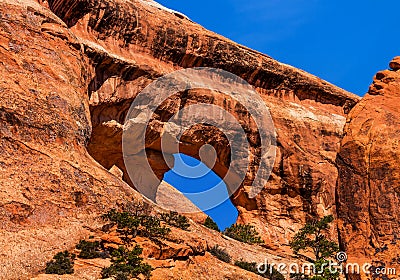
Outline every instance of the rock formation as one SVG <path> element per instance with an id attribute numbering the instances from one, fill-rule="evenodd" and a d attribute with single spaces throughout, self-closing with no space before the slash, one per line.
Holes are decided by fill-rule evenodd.
<path id="1" fill-rule="evenodd" d="M 400 122 L 400 112 L 399 108 L 400 96 L 400 73 L 399 56 L 390 63 L 390 70 L 385 70 L 377 73 L 367 95 L 355 106 L 348 116 L 343 138 L 337 162 L 339 170 L 337 197 L 340 239 L 343 250 L 347 252 L 349 257 L 349 262 L 370 263 L 376 267 L 380 266 L 400 269 L 400 218 L 399 214 L 400 196 L 399 182 L 400 178 L 400 167 L 399 163 L 400 153 L 398 146 L 400 134 L 399 128 Z M 353 279 L 359 279 L 353 275 Z"/>
<path id="2" fill-rule="evenodd" d="M 0 279 L 26 279 L 43 268 L 46 261 L 50 259 L 55 251 L 72 246 L 80 238 L 88 234 L 88 227 L 94 224 L 97 216 L 107 208 L 114 207 L 123 199 L 132 199 L 139 196 L 129 186 L 109 173 L 87 153 L 86 146 L 91 136 L 91 121 L 87 88 L 90 81 L 89 61 L 76 45 L 79 45 L 77 39 L 60 19 L 48 10 L 33 1 L 1 1 L 0 6 L 0 141 L 1 195 L 0 217 L 1 223 L 0 236 L 1 258 Z"/>
<path id="3" fill-rule="evenodd" d="M 155 279 L 193 278 L 208 279 L 210 273 L 218 279 L 248 279 L 256 276 L 219 261 L 206 253 L 202 255 L 186 249 L 200 242 L 211 246 L 218 244 L 227 248 L 232 256 L 250 261 L 263 261 L 265 257 L 278 261 L 292 261 L 287 245 L 293 235 L 308 219 L 338 212 L 341 244 L 352 260 L 356 259 L 398 263 L 399 226 L 397 212 L 398 198 L 397 111 L 399 58 L 389 64 L 392 69 L 378 73 L 368 95 L 357 105 L 360 98 L 301 70 L 278 62 L 268 56 L 249 49 L 203 28 L 179 13 L 166 9 L 152 1 L 138 0 L 16 0 L 3 0 L 0 4 L 0 144 L 1 192 L 0 217 L 1 279 L 25 279 L 38 274 L 55 252 L 71 248 L 81 238 L 97 232 L 101 224 L 97 217 L 109 209 L 134 199 L 141 199 L 127 173 L 122 154 L 122 135 L 126 115 L 132 102 L 139 92 L 158 78 L 179 69 L 194 67 L 213 67 L 232 72 L 245 80 L 255 88 L 271 112 L 277 135 L 276 158 L 270 179 L 258 196 L 250 199 L 247 187 L 253 182 L 260 155 L 257 133 L 247 110 L 217 91 L 197 89 L 176 93 L 159 107 L 147 132 L 146 152 L 150 165 L 160 181 L 169 169 L 162 156 L 159 141 L 169 117 L 189 104 L 206 103 L 220 106 L 239 119 L 250 140 L 251 163 L 243 183 L 231 198 L 239 212 L 238 222 L 255 224 L 268 248 L 246 245 L 225 238 L 193 222 L 191 233 L 178 232 L 183 244 L 169 244 L 171 252 L 185 253 L 186 260 L 167 259 L 158 260 Z M 197 125 L 183 135 L 182 153 L 199 158 L 199 150 L 205 144 L 213 145 L 217 154 L 217 163 L 212 169 L 222 178 L 229 167 L 229 151 L 224 137 L 213 127 Z M 81 264 L 77 278 L 94 279 L 100 270 L 87 270 L 100 264 Z M 334 227 L 331 236 L 336 239 L 338 235 Z M 143 245 L 148 253 L 153 244 Z M 350 109 L 344 136 L 343 128 Z M 204 217 L 200 215 L 192 219 L 199 221 Z M 39 275 L 40 280 L 49 276 Z"/>
<path id="4" fill-rule="evenodd" d="M 65 22 L 79 39 L 81 47 L 91 62 L 93 75 L 88 90 L 93 130 L 88 146 L 89 153 L 107 169 L 115 165 L 125 171 L 121 150 L 122 127 L 127 110 L 137 93 L 159 76 L 181 68 L 202 66 L 220 68 L 238 75 L 256 88 L 270 109 L 277 132 L 277 158 L 270 182 L 256 199 L 249 199 L 243 187 L 232 198 L 240 213 L 239 221 L 255 223 L 271 247 L 276 248 L 287 242 L 293 233 L 287 230 L 289 225 L 294 231 L 303 225 L 306 219 L 318 215 L 335 213 L 335 189 L 337 174 L 335 159 L 346 114 L 356 103 L 359 98 L 307 73 L 276 61 L 271 58 L 230 41 L 203 28 L 187 19 L 153 5 L 151 1 L 92 1 L 86 0 L 64 5 L 64 1 L 48 1 L 49 8 Z M 180 93 L 159 111 L 161 122 L 183 105 L 204 101 L 214 104 L 223 104 L 224 98 L 220 93 L 203 92 Z M 186 148 L 183 152 L 191 156 L 198 157 L 199 146 L 206 143 L 212 144 L 222 157 L 228 154 L 220 150 L 226 145 L 218 139 L 207 137 L 215 132 L 204 133 L 204 126 L 187 133 L 185 139 Z M 168 168 L 161 156 L 159 147 L 148 145 L 146 150 L 150 163 L 160 180 Z M 219 158 L 222 166 L 213 168 L 221 177 L 228 168 L 229 161 Z M 254 168 L 247 173 L 244 185 L 248 185 L 254 177 Z M 237 117 L 242 113 L 235 107 L 226 109 Z M 162 134 L 163 121 L 157 126 L 158 134 Z M 251 124 L 244 123 L 245 130 L 251 131 Z M 125 172 L 124 180 L 131 183 Z M 255 163 L 258 155 L 253 153 Z"/>

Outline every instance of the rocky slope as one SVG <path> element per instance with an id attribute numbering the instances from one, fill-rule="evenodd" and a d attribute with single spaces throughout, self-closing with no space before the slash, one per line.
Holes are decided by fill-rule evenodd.
<path id="1" fill-rule="evenodd" d="M 88 147 L 89 153 L 107 169 L 114 165 L 125 171 L 121 148 L 122 125 L 130 104 L 137 93 L 157 77 L 183 67 L 203 66 L 220 68 L 238 75 L 255 87 L 271 110 L 277 134 L 277 158 L 270 183 L 256 199 L 249 199 L 245 187 L 254 179 L 255 165 L 260 155 L 256 155 L 259 143 L 252 144 L 252 168 L 247 172 L 243 187 L 235 193 L 233 200 L 240 213 L 239 221 L 255 223 L 272 248 L 279 248 L 311 216 L 335 213 L 335 190 L 337 171 L 334 163 L 347 113 L 360 98 L 300 70 L 280 63 L 267 56 L 248 49 L 211 32 L 183 17 L 161 8 L 150 1 L 87 1 L 70 1 L 68 6 L 62 1 L 48 1 L 49 8 L 65 22 L 79 39 L 84 52 L 91 61 L 93 74 L 88 90 L 93 128 L 93 132 Z M 223 137 L 210 137 L 215 131 L 204 132 L 207 128 L 199 127 L 185 134 L 185 153 L 197 158 L 200 145 L 208 143 L 216 148 L 220 165 L 213 170 L 222 177 L 229 166 Z M 161 121 L 151 133 L 161 135 L 165 120 L 184 105 L 207 101 L 212 104 L 223 105 L 226 98 L 218 93 L 200 91 L 177 95 L 159 112 Z M 146 147 L 150 163 L 160 180 L 168 169 L 157 146 L 157 139 L 153 139 Z M 235 116 L 242 115 L 241 109 L 232 105 L 227 111 Z M 251 131 L 252 124 L 245 121 L 243 125 L 246 131 Z M 126 171 L 123 178 L 130 184 Z"/>
<path id="2" fill-rule="evenodd" d="M 2 264 L 0 271 L 0 279 L 25 279 L 38 273 L 55 252 L 72 247 L 79 239 L 98 232 L 101 222 L 96 218 L 108 209 L 134 199 L 142 199 L 127 175 L 121 148 L 124 121 L 131 102 L 140 91 L 160 76 L 182 68 L 206 66 L 228 70 L 252 84 L 272 113 L 277 136 L 276 159 L 270 179 L 256 198 L 250 198 L 247 187 L 252 183 L 260 156 L 260 144 L 248 111 L 219 92 L 201 89 L 177 93 L 157 110 L 155 116 L 157 123 L 146 132 L 151 136 L 145 147 L 151 165 L 160 181 L 169 168 L 162 157 L 159 141 L 168 118 L 183 107 L 204 102 L 220 106 L 239 119 L 250 140 L 251 164 L 239 189 L 233 193 L 232 200 L 239 211 L 239 223 L 254 223 L 268 247 L 249 246 L 227 239 L 193 222 L 191 233 L 179 232 L 184 243 L 170 246 L 192 246 L 196 242 L 227 247 L 231 255 L 237 259 L 244 257 L 247 261 L 278 260 L 290 261 L 292 256 L 286 245 L 294 233 L 310 218 L 335 213 L 338 204 L 340 241 L 351 258 L 372 259 L 396 262 L 398 222 L 395 211 L 398 204 L 396 132 L 397 71 L 387 71 L 378 74 L 368 96 L 357 105 L 359 98 L 303 71 L 281 63 L 202 28 L 181 14 L 166 9 L 151 1 L 95 0 L 17 0 L 0 2 L 0 119 L 1 216 L 0 243 Z M 189 279 L 195 275 L 206 280 L 211 273 L 217 279 L 248 279 L 255 276 L 221 262 L 209 255 L 188 253 L 185 260 L 169 259 L 173 266 L 161 264 L 154 274 L 155 279 Z M 212 169 L 223 178 L 230 163 L 226 140 L 215 128 L 198 125 L 184 134 L 182 152 L 198 158 L 202 144 L 211 144 L 217 152 L 217 165 Z M 99 270 L 92 272 L 95 265 L 82 264 L 79 279 L 94 279 Z M 347 114 L 353 108 L 348 119 L 338 161 L 336 162 Z M 391 67 L 398 70 L 398 62 L 392 62 Z M 337 233 L 333 227 L 332 237 L 337 238 Z"/>
<path id="3" fill-rule="evenodd" d="M 399 214 L 400 196 L 399 182 L 400 178 L 399 153 L 399 135 L 400 113 L 398 105 L 400 101 L 400 58 L 398 57 L 390 63 L 390 70 L 385 70 L 377 73 L 367 95 L 356 106 L 348 116 L 343 138 L 338 158 L 339 175 L 337 192 L 338 196 L 338 208 L 340 239 L 342 247 L 349 255 L 349 262 L 373 262 L 374 266 L 400 269 L 400 252 L 399 248 L 400 236 L 400 218 Z"/>
<path id="4" fill-rule="evenodd" d="M 29 275 L 42 269 L 47 259 L 51 258 L 55 251 L 72 246 L 77 240 L 88 233 L 86 226 L 92 226 L 96 216 L 108 207 L 114 207 L 121 198 L 131 199 L 137 196 L 129 186 L 108 172 L 87 153 L 86 146 L 91 136 L 91 125 L 87 87 L 89 83 L 88 60 L 81 51 L 73 46 L 78 41 L 61 20 L 48 10 L 33 1 L 1 1 L 0 6 L 0 45 L 1 59 L 0 70 L 1 74 L 0 85 L 0 183 L 0 214 L 1 225 L 0 232 L 1 262 L 0 279 L 26 279 Z"/>

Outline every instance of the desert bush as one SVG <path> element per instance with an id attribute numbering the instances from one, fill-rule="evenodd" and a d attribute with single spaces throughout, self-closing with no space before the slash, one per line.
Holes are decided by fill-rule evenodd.
<path id="1" fill-rule="evenodd" d="M 152 238 L 164 238 L 170 232 L 169 228 L 162 225 L 161 223 L 161 219 L 157 217 L 144 214 L 138 214 L 125 211 L 121 212 L 112 209 L 107 213 L 102 216 L 103 219 L 117 225 L 118 231 L 122 233 L 125 237 L 125 241 L 129 243 L 129 240 L 137 236 L 147 237 Z"/>
<path id="2" fill-rule="evenodd" d="M 220 260 L 226 262 L 226 263 L 230 263 L 231 261 L 231 257 L 227 252 L 225 249 L 220 249 L 218 245 L 215 245 L 215 246 L 209 249 L 209 252 Z"/>
<path id="3" fill-rule="evenodd" d="M 132 202 L 128 202 L 123 206 L 122 207 L 123 211 L 130 213 L 135 216 L 141 216 L 145 215 L 146 216 L 150 216 L 152 211 L 152 207 L 148 204 L 147 204 L 142 201 L 130 201 Z"/>
<path id="4" fill-rule="evenodd" d="M 206 227 L 216 231 L 220 232 L 220 230 L 218 226 L 212 218 L 208 216 L 205 221 L 203 225 L 206 226 Z"/>
<path id="5" fill-rule="evenodd" d="M 76 246 L 77 249 L 81 250 L 79 254 L 78 255 L 79 258 L 86 259 L 90 259 L 99 258 L 103 256 L 102 251 L 102 249 L 99 241 L 90 242 L 90 241 L 81 240 Z"/>
<path id="6" fill-rule="evenodd" d="M 151 271 L 154 269 L 149 265 L 143 262 L 143 258 L 139 257 L 142 252 L 142 248 L 137 244 L 132 250 L 128 250 L 128 249 L 122 246 L 115 250 L 111 252 L 111 265 L 108 267 L 103 269 L 101 274 L 103 279 L 112 277 L 118 280 L 126 280 L 137 277 L 142 274 L 146 279 L 149 279 L 151 275 Z"/>
<path id="7" fill-rule="evenodd" d="M 157 237 L 162 238 L 166 237 L 171 230 L 167 227 L 162 225 L 161 223 L 161 219 L 157 217 L 144 215 L 140 217 L 140 226 L 138 229 L 138 234 L 139 236 L 148 237 Z"/>
<path id="8" fill-rule="evenodd" d="M 110 211 L 105 214 L 102 215 L 102 218 L 107 221 L 117 224 L 117 225 L 119 229 L 130 228 L 137 228 L 140 224 L 139 216 L 134 215 L 129 212 L 125 211 L 121 212 L 114 209 L 111 209 Z"/>
<path id="9" fill-rule="evenodd" d="M 75 254 L 71 254 L 67 251 L 63 251 L 65 252 L 60 252 L 56 254 L 50 262 L 47 262 L 45 270 L 46 275 L 47 274 L 56 274 L 60 275 L 67 274 L 73 274 L 74 272 L 73 266 L 74 264 Z"/>
<path id="10" fill-rule="evenodd" d="M 257 264 L 254 262 L 246 262 L 242 260 L 238 261 L 235 261 L 235 266 L 237 266 L 243 269 L 251 272 L 259 274 L 258 273 L 257 268 Z"/>
<path id="11" fill-rule="evenodd" d="M 190 225 L 187 217 L 184 216 L 177 213 L 177 212 L 172 211 L 168 213 L 162 213 L 160 216 L 161 220 L 168 224 L 168 225 L 186 230 L 190 227 Z"/>
<path id="12" fill-rule="evenodd" d="M 307 279 L 330 280 L 335 280 L 340 278 L 339 272 L 329 269 L 329 259 L 335 259 L 335 255 L 339 250 L 338 244 L 334 241 L 330 240 L 329 233 L 330 224 L 332 223 L 334 219 L 332 215 L 328 215 L 319 219 L 315 219 L 307 222 L 306 225 L 297 232 L 289 244 L 295 254 L 299 254 L 299 252 L 308 253 L 314 255 L 311 259 L 313 264 L 315 265 L 315 272 L 311 279 L 308 275 L 300 274 L 295 274 L 291 275 L 291 279 Z"/>
<path id="13" fill-rule="evenodd" d="M 257 263 L 253 262 L 246 262 L 242 260 L 239 261 L 235 261 L 235 265 L 241 268 L 250 272 L 252 272 L 265 278 L 267 278 L 271 280 L 285 280 L 285 278 L 283 274 L 282 274 L 274 268 L 269 265 L 268 264 L 266 270 L 264 265 L 260 267 L 260 271 L 258 271 L 257 267 Z"/>
<path id="14" fill-rule="evenodd" d="M 224 233 L 227 236 L 237 240 L 243 242 L 250 244 L 259 244 L 264 243 L 263 241 L 256 230 L 254 226 L 246 224 L 246 225 L 235 224 L 225 230 Z"/>

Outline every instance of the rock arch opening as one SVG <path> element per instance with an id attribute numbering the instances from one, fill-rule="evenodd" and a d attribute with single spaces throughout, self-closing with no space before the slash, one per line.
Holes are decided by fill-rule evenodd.
<path id="1" fill-rule="evenodd" d="M 195 207 L 209 216 L 215 221 L 221 230 L 223 230 L 236 222 L 238 215 L 238 211 L 230 199 L 230 196 L 226 185 L 222 179 L 213 171 L 200 161 L 184 154 L 174 154 L 174 168 L 164 174 L 163 180 L 185 196 L 189 202 L 193 203 Z M 211 199 L 209 196 L 197 196 L 196 194 L 209 191 L 212 189 L 214 190 L 214 195 L 219 197 L 220 203 L 213 208 L 209 208 L 209 204 Z M 181 205 L 177 205 L 178 211 L 180 207 L 191 207 L 182 203 Z"/>
<path id="2" fill-rule="evenodd" d="M 271 58 L 238 45 L 192 24 L 188 24 L 181 28 L 181 20 L 145 3 L 115 2 L 106 4 L 101 1 L 75 1 L 69 6 L 58 0 L 48 0 L 48 7 L 66 23 L 79 40 L 73 39 L 73 45 L 84 52 L 92 69 L 81 76 L 88 75 L 88 93 L 90 100 L 93 133 L 88 148 L 90 154 L 107 169 L 117 166 L 122 172 L 124 180 L 130 183 L 124 168 L 121 146 L 121 136 L 126 111 L 136 94 L 157 78 L 182 67 L 212 67 L 225 69 L 242 77 L 255 87 L 271 110 L 277 130 L 279 145 L 277 152 L 278 158 L 269 182 L 257 200 L 248 198 L 245 187 L 251 184 L 256 164 L 260 157 L 256 149 L 260 146 L 252 131 L 253 125 L 240 106 L 220 94 L 194 90 L 183 95 L 179 95 L 159 111 L 166 113 L 186 104 L 202 101 L 218 105 L 237 115 L 252 139 L 252 163 L 246 180 L 232 200 L 239 210 L 242 221 L 257 221 L 264 234 L 287 243 L 287 237 L 280 238 L 288 228 L 301 227 L 308 216 L 335 212 L 335 190 L 337 174 L 335 159 L 347 112 L 359 101 L 358 97 L 304 72 L 276 61 Z M 146 151 L 150 163 L 160 180 L 169 169 L 160 158 L 161 154 L 156 146 L 148 146 Z M 94 2 L 86 9 L 78 9 L 87 2 Z M 188 147 L 194 151 L 197 143 L 189 143 Z M 314 210 L 304 215 L 304 206 L 310 209 Z M 281 224 L 282 218 L 289 222 Z M 270 229 L 263 229 L 267 224 Z M 309 189 L 304 193 L 303 188 Z"/>
<path id="3" fill-rule="evenodd" d="M 208 90 L 195 89 L 177 93 L 173 95 L 160 105 L 154 113 L 154 117 L 143 132 L 146 136 L 145 154 L 152 171 L 160 181 L 164 178 L 164 174 L 170 171 L 171 167 L 166 161 L 174 159 L 173 153 L 164 152 L 161 145 L 161 137 L 166 134 L 166 122 L 181 108 L 202 102 L 217 104 L 236 115 L 249 137 L 251 161 L 256 162 L 259 155 L 257 131 L 251 129 L 251 120 L 246 110 L 222 94 Z M 120 169 L 119 176 L 133 187 L 137 187 L 132 181 L 132 174 L 128 174 L 122 150 L 122 136 L 124 131 L 125 119 L 131 103 L 134 98 L 128 98 L 119 102 L 109 101 L 103 97 L 99 99 L 95 97 L 99 94 L 91 95 L 91 105 L 92 135 L 88 145 L 88 150 L 92 157 L 108 170 L 115 166 Z M 217 127 L 204 123 L 199 123 L 192 126 L 181 135 L 179 147 L 179 152 L 200 161 L 200 152 L 203 146 L 212 146 L 216 153 L 216 159 L 215 164 L 209 165 L 214 173 L 221 178 L 225 178 L 230 166 L 231 148 L 225 136 Z M 242 186 L 234 189 L 231 183 L 227 181 L 225 183 L 234 205 L 249 210 L 257 209 L 255 199 L 250 199 Z M 247 171 L 247 175 L 243 184 L 251 185 L 253 178 L 248 176 L 254 173 L 255 164 L 252 164 Z M 146 180 L 146 176 L 139 165 L 133 176 L 141 176 Z M 145 196 L 155 200 L 156 190 L 150 190 Z"/>

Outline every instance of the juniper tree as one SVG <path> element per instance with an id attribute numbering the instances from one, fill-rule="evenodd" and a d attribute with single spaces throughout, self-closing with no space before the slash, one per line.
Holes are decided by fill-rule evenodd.
<path id="1" fill-rule="evenodd" d="M 335 280 L 339 278 L 339 272 L 332 272 L 329 268 L 329 260 L 335 257 L 336 253 L 340 250 L 338 244 L 327 237 L 330 226 L 334 219 L 332 215 L 328 215 L 318 220 L 313 220 L 309 222 L 302 228 L 296 234 L 290 244 L 291 249 L 297 254 L 301 252 L 306 253 L 312 253 L 313 257 L 309 260 L 314 264 L 315 268 L 314 275 L 310 277 L 305 275 L 291 275 L 294 279 L 298 278 L 316 280 Z"/>

